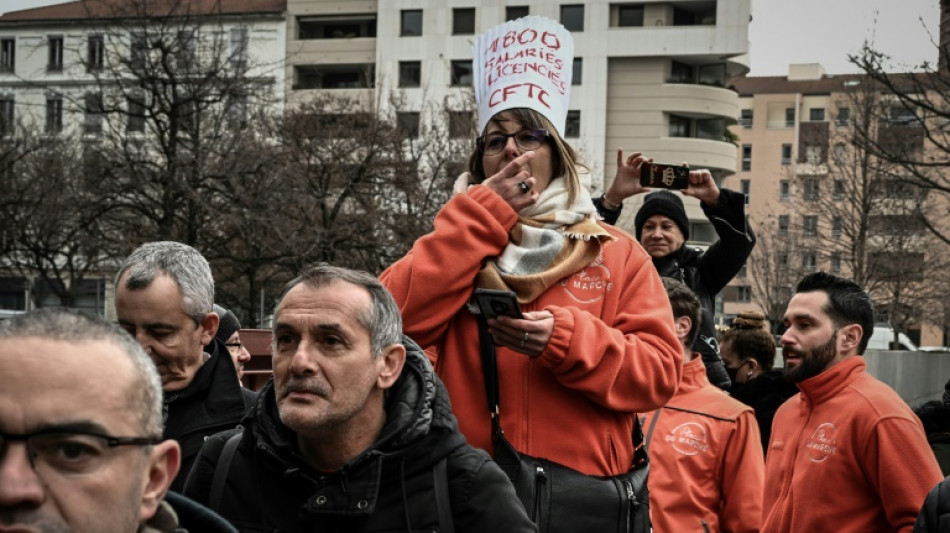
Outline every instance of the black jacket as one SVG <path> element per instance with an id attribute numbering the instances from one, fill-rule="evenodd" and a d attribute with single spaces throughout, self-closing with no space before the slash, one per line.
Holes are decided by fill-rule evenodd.
<path id="1" fill-rule="evenodd" d="M 945 478 L 930 491 L 925 500 L 915 523 L 912 533 L 950 533 L 950 478 Z"/>
<path id="2" fill-rule="evenodd" d="M 773 418 L 778 408 L 789 398 L 799 392 L 797 386 L 785 380 L 782 370 L 772 369 L 747 382 L 734 384 L 730 392 L 735 399 L 753 408 L 760 432 L 764 452 L 767 453 Z"/>
<path id="3" fill-rule="evenodd" d="M 704 252 L 700 249 L 686 246 L 662 258 L 654 258 L 653 262 L 660 276 L 674 278 L 684 283 L 697 294 L 703 308 L 703 319 L 698 337 L 692 349 L 701 353 L 711 382 L 721 388 L 729 388 L 730 381 L 720 358 L 714 319 L 715 297 L 741 269 L 754 248 L 755 236 L 745 217 L 745 195 L 728 189 L 720 189 L 720 195 L 715 207 L 701 202 L 701 207 L 708 220 L 712 223 L 719 239 Z M 610 211 L 603 206 L 602 197 L 594 200 L 600 214 L 610 224 L 616 223 L 622 209 Z"/>
<path id="4" fill-rule="evenodd" d="M 181 492 L 188 474 L 206 438 L 222 431 L 235 428 L 255 402 L 257 394 L 240 386 L 233 362 L 225 346 L 214 338 L 207 347 L 212 355 L 199 369 L 191 383 L 180 391 L 165 394 L 164 407 L 167 413 L 163 438 L 177 440 L 182 449 L 182 464 L 178 475 L 171 486 L 172 491 Z"/>
<path id="5" fill-rule="evenodd" d="M 437 498 L 445 496 L 435 489 L 438 464 L 446 457 L 448 493 L 455 532 L 536 532 L 506 476 L 484 451 L 467 446 L 450 407 L 447 393 L 421 349 L 406 337 L 407 359 L 401 375 L 386 397 L 386 422 L 375 444 L 334 473 L 320 473 L 305 463 L 297 450 L 296 434 L 280 422 L 272 378 L 262 390 L 255 409 L 246 418 L 242 437 L 229 467 L 220 509 L 214 509 L 244 532 L 386 532 L 450 531 L 438 518 Z M 226 441 L 234 431 L 213 437 L 206 444 L 187 483 L 185 494 L 206 505 L 210 502 L 214 469 Z"/>

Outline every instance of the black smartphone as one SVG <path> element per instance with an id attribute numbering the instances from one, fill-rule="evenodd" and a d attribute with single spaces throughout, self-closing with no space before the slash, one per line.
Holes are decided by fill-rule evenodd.
<path id="1" fill-rule="evenodd" d="M 640 184 L 645 187 L 671 189 L 679 190 L 686 189 L 689 185 L 689 164 L 672 165 L 646 162 L 640 166 Z"/>
<path id="2" fill-rule="evenodd" d="M 507 316 L 515 318 L 523 318 L 515 293 L 510 291 L 487 289 L 478 288 L 474 292 L 474 296 L 477 304 L 483 315 L 487 318 L 494 318 L 498 316 Z"/>

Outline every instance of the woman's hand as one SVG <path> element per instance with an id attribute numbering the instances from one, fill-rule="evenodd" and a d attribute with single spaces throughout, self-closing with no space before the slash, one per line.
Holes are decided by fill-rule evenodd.
<path id="1" fill-rule="evenodd" d="M 641 167 L 644 162 L 652 162 L 654 159 L 645 157 L 639 152 L 635 152 L 631 154 L 625 159 L 623 155 L 623 149 L 618 147 L 617 156 L 617 171 L 613 181 L 605 194 L 607 201 L 612 204 L 619 204 L 629 197 L 650 190 L 639 183 Z"/>
<path id="2" fill-rule="evenodd" d="M 554 315 L 549 311 L 543 310 L 541 311 L 525 312 L 522 319 L 502 316 L 488 320 L 488 329 L 496 345 L 503 346 L 537 359 L 546 348 L 553 332 L 554 322 Z"/>
<path id="3" fill-rule="evenodd" d="M 534 191 L 535 180 L 525 168 L 535 155 L 534 151 L 527 151 L 509 162 L 502 170 L 483 181 L 482 184 L 490 188 L 504 199 L 512 208 L 515 212 L 519 212 L 523 209 L 536 203 L 540 194 Z"/>
<path id="4" fill-rule="evenodd" d="M 719 198 L 719 190 L 709 170 L 705 169 L 701 169 L 689 172 L 689 186 L 681 192 L 685 195 L 691 196 L 710 206 L 716 205 Z"/>

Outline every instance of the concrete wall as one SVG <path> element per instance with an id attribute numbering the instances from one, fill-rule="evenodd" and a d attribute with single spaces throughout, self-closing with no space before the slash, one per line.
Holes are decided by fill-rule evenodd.
<path id="1" fill-rule="evenodd" d="M 950 377 L 950 354 L 940 353 L 869 350 L 864 356 L 870 373 L 893 388 L 912 407 L 930 400 L 939 399 L 944 391 L 944 385 Z"/>

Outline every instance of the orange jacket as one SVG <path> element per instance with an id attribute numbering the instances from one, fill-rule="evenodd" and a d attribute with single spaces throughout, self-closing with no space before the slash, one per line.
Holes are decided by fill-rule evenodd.
<path id="1" fill-rule="evenodd" d="M 501 425 L 513 446 L 521 452 L 544 457 L 589 474 L 612 475 L 628 471 L 634 457 L 631 436 L 634 413 L 652 410 L 666 403 L 675 391 L 681 375 L 682 355 L 672 327 L 672 313 L 668 298 L 648 255 L 628 234 L 610 226 L 604 227 L 619 239 L 605 244 L 601 256 L 593 264 L 552 286 L 537 299 L 521 307 L 523 311 L 549 310 L 554 316 L 554 330 L 546 350 L 536 359 L 501 347 L 497 351 L 501 406 Z M 394 295 L 404 318 L 404 331 L 426 349 L 446 386 L 462 431 L 472 445 L 491 451 L 490 422 L 481 364 L 476 319 L 465 307 L 473 292 L 476 275 L 485 260 L 499 255 L 508 242 L 508 234 L 518 216 L 502 198 L 485 186 L 475 186 L 451 199 L 435 218 L 433 232 L 419 239 L 406 256 L 391 266 L 379 277 Z"/>
<path id="2" fill-rule="evenodd" d="M 709 382 L 702 359 L 697 352 L 697 357 L 685 365 L 679 389 L 668 405 L 661 409 L 648 448 L 651 464 L 648 484 L 653 528 L 656 533 L 704 533 L 703 521 L 711 532 L 750 533 L 759 532 L 765 466 L 758 426 L 751 408 L 732 398 Z M 649 431 L 657 411 L 647 414 L 643 427 Z"/>
<path id="3" fill-rule="evenodd" d="M 798 384 L 801 392 L 784 403 L 776 413 L 767 455 L 763 532 L 833 531 L 837 533 L 910 532 L 928 491 L 943 478 L 919 421 L 902 399 L 889 387 L 868 374 L 862 356 L 852 356 L 821 373 Z"/>

